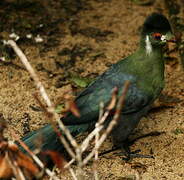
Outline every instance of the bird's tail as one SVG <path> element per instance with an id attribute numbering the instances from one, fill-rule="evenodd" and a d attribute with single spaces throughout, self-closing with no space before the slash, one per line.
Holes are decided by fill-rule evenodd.
<path id="1" fill-rule="evenodd" d="M 32 132 L 25 136 L 21 139 L 29 148 L 32 151 L 39 147 L 42 150 L 40 151 L 52 150 L 56 151 L 60 151 L 60 152 L 64 150 L 64 148 L 61 142 L 58 137 L 57 133 L 56 133 L 51 125 L 47 125 L 37 130 Z M 70 132 L 73 136 L 76 136 L 83 132 L 87 131 L 90 125 L 88 124 L 80 124 L 82 125 L 68 126 L 67 126 Z"/>

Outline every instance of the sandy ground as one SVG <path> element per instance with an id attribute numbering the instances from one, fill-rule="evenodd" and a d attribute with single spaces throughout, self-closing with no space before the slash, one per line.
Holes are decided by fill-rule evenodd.
<path id="1" fill-rule="evenodd" d="M 69 74 L 74 73 L 84 77 L 95 77 L 105 71 L 109 65 L 130 54 L 138 47 L 140 28 L 146 16 L 155 11 L 163 12 L 167 15 L 163 2 L 158 0 L 153 4 L 149 6 L 141 6 L 136 4 L 129 0 L 92 0 L 88 1 L 76 1 L 70 6 L 62 1 L 49 1 L 41 6 L 43 10 L 37 13 L 20 8 L 17 12 L 10 9 L 10 16 L 15 17 L 8 19 L 9 24 L 1 28 L 1 38 L 6 39 L 7 33 L 11 33 L 14 21 L 25 16 L 25 23 L 14 31 L 22 37 L 31 32 L 34 36 L 39 33 L 45 42 L 40 43 L 36 43 L 32 40 L 25 39 L 19 43 L 33 66 L 37 71 L 40 78 L 46 87 L 47 91 L 54 103 L 57 103 L 63 92 L 69 91 L 73 86 L 69 80 Z M 138 176 L 143 180 L 162 179 L 175 180 L 184 179 L 184 143 L 183 138 L 184 134 L 184 73 L 180 65 L 177 55 L 174 63 L 169 61 L 166 66 L 166 85 L 164 93 L 180 100 L 171 107 L 164 107 L 150 112 L 149 116 L 143 119 L 136 130 L 136 134 L 144 134 L 154 131 L 165 132 L 158 137 L 147 137 L 136 142 L 131 148 L 132 150 L 141 149 L 141 154 L 148 154 L 153 153 L 155 159 L 140 159 L 136 158 L 128 163 L 124 162 L 121 157 L 114 152 L 99 158 L 98 169 L 101 179 L 117 180 L 134 179 Z M 34 84 L 29 75 L 24 69 L 18 58 L 12 60 L 8 59 L 9 64 L 4 63 L 0 63 L 0 111 L 8 122 L 10 128 L 14 130 L 21 137 L 25 132 L 25 119 L 27 119 L 31 130 L 37 129 L 46 123 L 42 112 L 35 111 L 33 107 L 39 107 L 32 95 L 36 91 Z M 103 151 L 112 147 L 110 140 L 107 140 L 101 149 Z M 4 4 L 0 3 L 0 13 L 2 14 L 9 6 L 3 9 Z M 39 28 L 34 32 L 32 26 L 36 27 L 43 23 L 44 28 Z M 90 165 L 85 169 L 90 175 Z M 7 135 L 11 140 L 12 138 L 8 132 Z M 27 21 L 32 23 L 30 28 Z M 32 2 L 40 4 L 36 0 Z M 73 1 L 67 1 L 69 4 Z M 49 22 L 49 26 L 45 25 Z M 21 28 L 22 26 L 27 28 Z"/>

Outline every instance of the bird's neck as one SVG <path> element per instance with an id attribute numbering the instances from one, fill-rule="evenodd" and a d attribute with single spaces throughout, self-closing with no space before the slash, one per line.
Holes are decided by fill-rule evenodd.
<path id="1" fill-rule="evenodd" d="M 146 42 L 141 42 L 139 47 L 137 51 L 132 55 L 130 59 L 131 59 L 130 65 L 131 67 L 129 68 L 132 74 L 136 74 L 134 75 L 141 81 L 138 81 L 138 85 L 140 88 L 150 92 L 151 93 L 156 90 L 157 92 L 156 88 L 159 87 L 158 90 L 159 91 L 161 90 L 164 85 L 164 61 L 163 56 L 162 47 L 154 47 L 156 46 L 148 47 L 152 49 L 149 49 L 149 51 L 147 46 L 146 48 Z"/>
<path id="2" fill-rule="evenodd" d="M 150 71 L 152 69 L 159 70 L 164 68 L 163 51 L 162 47 L 150 47 L 153 49 L 149 50 L 151 49 L 148 50 L 146 46 L 144 46 L 140 45 L 136 52 L 132 55 L 132 63 L 134 64 L 135 68 L 140 68 L 146 66 L 147 70 Z"/>
<path id="3" fill-rule="evenodd" d="M 154 45 L 152 44 L 148 35 L 146 35 L 142 37 L 140 41 L 140 45 L 139 46 L 138 51 L 141 51 L 141 53 L 148 57 L 156 56 L 157 57 L 161 55 L 162 55 L 163 50 L 163 46 L 161 45 Z"/>

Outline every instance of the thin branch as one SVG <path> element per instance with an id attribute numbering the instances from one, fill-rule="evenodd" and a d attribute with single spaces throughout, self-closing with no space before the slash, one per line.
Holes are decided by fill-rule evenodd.
<path id="1" fill-rule="evenodd" d="M 99 132 L 103 129 L 104 125 L 103 124 L 105 120 L 106 120 L 109 115 L 110 111 L 114 108 L 116 104 L 117 88 L 115 87 L 112 92 L 112 97 L 110 102 L 104 114 L 103 108 L 104 110 L 104 103 L 102 102 L 100 103 L 99 118 L 96 124 L 95 125 L 95 129 L 87 136 L 85 140 L 83 140 L 81 147 L 83 153 L 89 145 L 89 143 L 94 136 L 98 136 Z"/>
<path id="2" fill-rule="evenodd" d="M 97 133 L 101 131 L 103 129 L 103 125 L 101 125 L 97 127 L 87 136 L 88 137 L 84 140 L 83 141 L 81 145 L 81 149 L 83 153 L 89 145 L 89 143 Z"/>
<path id="3" fill-rule="evenodd" d="M 55 111 L 55 109 L 45 90 L 45 89 L 38 77 L 34 70 L 30 64 L 27 58 L 22 51 L 13 40 L 10 40 L 6 43 L 9 45 L 13 48 L 15 52 L 18 56 L 30 74 L 34 81 L 36 85 L 36 86 L 40 93 L 42 97 L 45 101 L 48 107 L 47 109 L 48 113 L 52 114 L 53 118 L 55 119 L 59 126 L 62 131 L 62 132 L 59 137 L 65 148 L 72 158 L 76 159 L 79 165 L 79 167 L 82 167 L 82 153 L 81 149 L 71 134 L 68 128 L 66 128 L 66 127 L 61 120 L 61 118 Z M 74 148 L 76 152 L 76 156 L 74 153 L 69 144 L 66 140 L 63 135 L 66 135 L 67 138 L 70 143 Z M 51 121 L 52 119 L 51 117 L 50 121 L 54 128 L 54 130 L 57 130 L 57 128 L 55 125 L 56 124 Z M 37 159 L 38 158 L 33 155 L 35 154 L 32 155 L 34 159 Z M 47 168 L 46 171 L 47 173 Z M 55 131 L 57 132 L 59 131 Z"/>
<path id="4" fill-rule="evenodd" d="M 56 114 L 55 109 L 53 105 L 46 92 L 44 87 L 38 77 L 34 70 L 30 64 L 27 58 L 22 51 L 13 40 L 10 40 L 6 43 L 9 45 L 13 48 L 15 52 L 18 56 L 28 71 L 35 82 L 36 86 L 40 92 L 41 95 L 45 101 L 48 107 L 47 109 L 49 113 L 53 114 L 54 120 L 55 118 L 59 126 L 70 142 L 73 147 L 77 149 L 78 147 L 78 145 L 74 138 L 72 136 L 70 132 L 64 125 L 61 120 L 61 119 L 57 113 Z M 60 138 L 62 142 L 68 152 L 71 156 L 72 157 L 76 159 L 76 158 L 70 146 L 67 141 L 63 138 L 61 138 L 63 136 L 60 136 Z M 51 122 L 52 126 L 53 125 L 55 124 Z"/>
<path id="5" fill-rule="evenodd" d="M 121 112 L 123 106 L 125 101 L 125 97 L 129 87 L 130 83 L 129 81 L 126 81 L 124 85 L 124 86 L 123 90 L 122 95 L 121 95 L 117 105 L 115 115 L 114 114 L 113 118 L 109 124 L 107 128 L 100 138 L 97 144 L 95 144 L 95 146 L 93 150 L 91 152 L 83 161 L 83 165 L 86 165 L 88 162 L 94 155 L 96 151 L 96 149 L 100 149 L 99 148 L 107 137 L 113 128 L 117 123 L 117 122 L 119 119 Z"/>
<path id="6" fill-rule="evenodd" d="M 98 153 L 98 149 L 96 149 L 95 154 L 93 165 L 93 166 L 92 170 L 93 168 L 94 179 L 97 180 L 99 179 L 98 174 L 97 167 Z M 104 111 L 104 104 L 102 101 L 100 104 L 99 117 L 99 119 L 97 123 L 96 122 L 95 127 L 96 129 L 99 125 L 99 122 L 103 115 Z M 99 132 L 97 132 L 95 138 L 95 146 L 96 146 L 99 140 L 100 135 Z"/>
<path id="7" fill-rule="evenodd" d="M 69 169 L 70 174 L 71 172 L 72 177 L 74 180 L 78 180 L 78 179 L 73 170 L 70 166 Z"/>
<path id="8" fill-rule="evenodd" d="M 65 163 L 64 169 L 69 168 L 74 161 L 75 163 L 75 159 L 71 159 L 66 165 Z"/>

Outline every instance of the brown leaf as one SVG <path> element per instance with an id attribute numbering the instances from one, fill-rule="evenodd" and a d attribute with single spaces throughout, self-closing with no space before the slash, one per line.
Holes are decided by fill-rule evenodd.
<path id="1" fill-rule="evenodd" d="M 74 115 L 77 117 L 80 117 L 80 113 L 79 110 L 76 105 L 74 101 L 70 101 L 69 104 L 69 109 L 73 114 Z"/>
<path id="2" fill-rule="evenodd" d="M 19 166 L 20 167 L 24 168 L 28 171 L 30 171 L 28 172 L 34 176 L 37 176 L 39 173 L 40 172 L 37 166 L 35 165 L 37 164 L 34 164 L 33 160 L 28 156 L 19 151 L 17 155 L 17 163 Z"/>
<path id="3" fill-rule="evenodd" d="M 61 155 L 61 154 L 55 151 L 48 150 L 48 151 L 43 152 L 43 154 L 48 155 L 49 155 L 54 163 L 55 164 L 56 164 L 59 169 L 63 170 L 65 160 L 64 159 Z"/>
<path id="4" fill-rule="evenodd" d="M 11 163 L 11 166 L 10 163 L 11 162 L 16 162 L 17 166 L 18 167 L 14 167 L 16 170 L 16 168 L 20 168 L 27 176 L 28 179 L 32 179 L 32 177 L 36 177 L 38 176 L 40 171 L 36 164 L 34 164 L 33 160 L 28 156 L 24 154 L 21 152 L 16 144 L 9 143 L 5 141 L 4 140 L 1 144 L 0 149 L 1 152 L 0 157 L 0 178 L 10 178 L 17 175 L 14 174 L 14 173 L 13 169 L 14 164 Z"/>
<path id="5" fill-rule="evenodd" d="M 9 178 L 13 176 L 13 172 L 11 168 L 11 166 L 10 168 L 8 163 L 2 154 L 1 153 L 0 160 L 0 178 L 6 178 L 4 179 Z"/>

